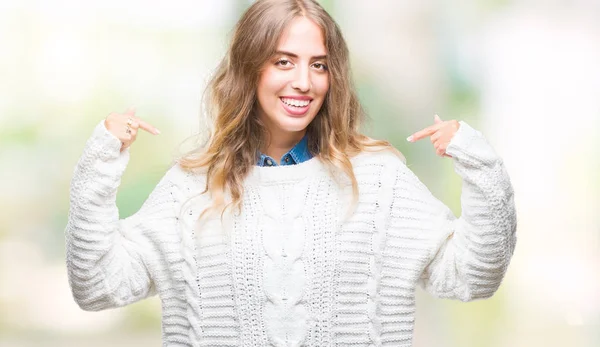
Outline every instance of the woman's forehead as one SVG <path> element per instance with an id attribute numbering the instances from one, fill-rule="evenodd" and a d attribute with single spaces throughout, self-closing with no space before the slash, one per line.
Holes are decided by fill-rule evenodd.
<path id="1" fill-rule="evenodd" d="M 291 53 L 294 55 L 303 57 L 305 56 L 310 57 L 325 56 L 327 53 L 324 40 L 323 30 L 313 21 L 305 17 L 297 17 L 291 21 L 289 25 L 284 29 L 278 42 L 277 51 Z"/>

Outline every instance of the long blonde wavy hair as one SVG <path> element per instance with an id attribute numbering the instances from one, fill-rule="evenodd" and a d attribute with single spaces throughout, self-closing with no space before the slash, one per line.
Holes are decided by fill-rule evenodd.
<path id="1" fill-rule="evenodd" d="M 209 118 L 210 128 L 206 143 L 182 156 L 177 162 L 183 169 L 190 170 L 202 168 L 206 171 L 206 188 L 201 194 L 209 192 L 213 205 L 201 213 L 199 220 L 210 210 L 221 210 L 222 214 L 230 204 L 238 210 L 241 206 L 243 191 L 243 180 L 256 164 L 257 154 L 266 140 L 267 129 L 257 115 L 257 104 L 256 91 L 262 69 L 276 51 L 280 35 L 291 21 L 298 16 L 303 16 L 313 21 L 322 29 L 327 53 L 330 86 L 321 109 L 307 128 L 309 151 L 326 165 L 330 172 L 342 172 L 351 180 L 354 206 L 358 198 L 358 185 L 353 170 L 350 158 L 365 150 L 374 151 L 389 149 L 404 160 L 403 155 L 386 141 L 372 139 L 360 133 L 359 128 L 366 115 L 360 104 L 351 79 L 348 47 L 338 26 L 330 16 L 315 0 L 257 0 L 246 11 L 236 25 L 228 50 L 209 83 L 204 95 L 205 112 Z M 225 195 L 230 193 L 231 201 L 226 204 Z"/>

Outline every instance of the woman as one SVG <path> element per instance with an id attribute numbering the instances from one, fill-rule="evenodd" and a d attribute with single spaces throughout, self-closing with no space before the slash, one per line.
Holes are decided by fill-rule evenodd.
<path id="1" fill-rule="evenodd" d="M 452 158 L 457 173 L 463 178 L 462 215 L 458 220 L 406 166 L 400 153 L 386 142 L 370 139 L 357 131 L 363 114 L 350 80 L 348 50 L 337 25 L 321 7 L 312 0 L 259 0 L 252 4 L 236 26 L 231 45 L 208 88 L 207 99 L 214 126 L 206 145 L 184 156 L 167 172 L 137 214 L 119 221 L 115 195 L 139 129 L 158 134 L 157 129 L 130 113 L 112 114 L 98 124 L 77 165 L 71 186 L 71 208 L 66 232 L 68 273 L 75 301 L 86 311 L 123 306 L 158 293 L 162 302 L 163 342 L 165 346 L 248 346 L 411 345 L 415 310 L 415 288 L 420 285 L 435 296 L 466 301 L 490 297 L 498 289 L 515 247 L 516 218 L 512 187 L 502 161 L 480 133 L 462 121 L 443 121 L 436 117 L 433 125 L 408 137 L 412 142 L 429 136 L 439 155 Z"/>

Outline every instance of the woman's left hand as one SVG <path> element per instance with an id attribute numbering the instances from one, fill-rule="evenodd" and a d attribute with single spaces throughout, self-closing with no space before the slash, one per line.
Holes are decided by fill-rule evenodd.
<path id="1" fill-rule="evenodd" d="M 436 150 L 436 154 L 443 157 L 453 157 L 445 153 L 451 140 L 460 127 L 460 123 L 456 120 L 442 121 L 437 114 L 434 117 L 435 124 L 421 130 L 408 137 L 406 141 L 415 142 L 430 135 L 430 139 Z"/>

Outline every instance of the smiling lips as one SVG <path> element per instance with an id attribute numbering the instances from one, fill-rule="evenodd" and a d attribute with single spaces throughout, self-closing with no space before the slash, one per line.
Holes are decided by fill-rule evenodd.
<path id="1" fill-rule="evenodd" d="M 295 116 L 300 116 L 306 114 L 310 107 L 310 103 L 312 102 L 312 98 L 305 96 L 297 96 L 293 97 L 280 97 L 283 107 L 290 115 Z"/>

